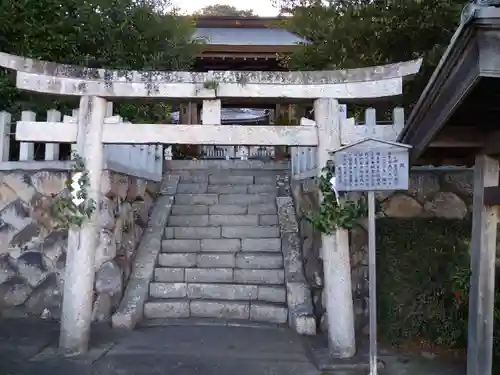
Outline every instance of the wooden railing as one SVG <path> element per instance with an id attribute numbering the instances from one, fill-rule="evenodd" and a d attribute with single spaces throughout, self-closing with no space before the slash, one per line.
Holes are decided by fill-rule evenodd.
<path id="1" fill-rule="evenodd" d="M 29 170 L 52 169 L 65 170 L 71 167 L 72 150 L 74 149 L 74 144 L 62 143 L 41 143 L 19 142 L 14 139 L 16 119 L 9 112 L 0 112 L 0 170 L 13 170 L 18 169 Z M 137 177 L 160 182 L 162 176 L 163 160 L 163 145 L 143 145 L 139 144 L 123 145 L 109 144 L 104 146 L 104 168 Z M 65 115 L 56 110 L 47 110 L 45 118 L 47 123 L 56 122 L 77 123 L 78 110 L 73 110 L 71 116 Z M 31 111 L 22 111 L 20 121 L 36 121 L 38 115 Z M 106 118 L 105 123 L 120 123 L 124 121 L 118 116 L 111 116 Z"/>

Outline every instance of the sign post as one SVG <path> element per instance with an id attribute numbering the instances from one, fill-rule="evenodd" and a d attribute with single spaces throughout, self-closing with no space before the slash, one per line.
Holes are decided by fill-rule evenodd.
<path id="1" fill-rule="evenodd" d="M 375 200 L 375 195 L 374 191 L 368 191 L 368 232 L 369 238 L 368 242 L 369 262 L 369 330 L 370 346 L 369 344 L 370 351 L 369 355 L 370 359 L 370 375 L 377 375 L 377 318 L 376 277 L 376 245 Z"/>
<path id="2" fill-rule="evenodd" d="M 408 152 L 411 146 L 372 138 L 367 138 L 353 144 L 345 146 L 333 152 L 335 168 L 334 190 L 338 191 L 353 192 L 368 192 L 368 225 L 369 239 L 368 243 L 369 261 L 369 301 L 370 375 L 377 375 L 377 338 L 376 261 L 376 227 L 375 218 L 376 214 L 375 191 L 408 190 L 409 178 L 409 157 Z"/>

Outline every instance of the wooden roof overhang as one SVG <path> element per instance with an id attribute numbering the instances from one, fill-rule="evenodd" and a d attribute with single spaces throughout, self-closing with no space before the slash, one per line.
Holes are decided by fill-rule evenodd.
<path id="1" fill-rule="evenodd" d="M 411 160 L 415 163 L 474 165 L 473 186 L 472 228 L 470 246 L 471 272 L 469 294 L 468 339 L 467 356 L 467 374 L 474 375 L 479 374 L 492 375 L 492 364 L 495 290 L 499 288 L 495 281 L 495 270 L 500 199 L 499 173 L 500 139 L 500 8 L 477 4 L 470 4 L 463 10 L 462 21 L 441 61 L 412 112 L 406 126 L 397 140 L 413 147 Z"/>
<path id="2" fill-rule="evenodd" d="M 233 45 L 211 44 L 203 45 L 202 53 L 200 58 L 204 59 L 213 58 L 222 58 L 259 59 L 277 59 L 280 54 L 289 53 L 301 46 L 297 45 Z"/>
<path id="3" fill-rule="evenodd" d="M 490 154 L 500 154 L 500 8 L 471 5 L 472 14 L 457 29 L 448 48 L 409 117 L 406 125 L 397 141 L 412 145 L 412 162 L 418 164 L 435 164 L 473 165 L 476 154 L 486 151 Z"/>
<path id="4" fill-rule="evenodd" d="M 205 60 L 211 59 L 224 60 L 239 60 L 243 61 L 250 60 L 276 60 L 280 54 L 284 54 L 289 53 L 300 47 L 298 44 L 275 44 L 271 39 L 269 44 L 259 44 L 252 41 L 248 41 L 243 38 L 241 44 L 229 43 L 220 43 L 209 42 L 203 45 L 201 54 L 198 59 Z M 196 19 L 196 27 L 199 29 L 244 29 L 248 30 L 265 29 L 276 29 L 279 22 L 285 19 L 282 17 L 261 17 L 223 16 L 201 16 Z"/>

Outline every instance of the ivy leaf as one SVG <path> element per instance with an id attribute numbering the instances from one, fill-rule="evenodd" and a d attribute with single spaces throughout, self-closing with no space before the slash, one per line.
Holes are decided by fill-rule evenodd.
<path id="1" fill-rule="evenodd" d="M 54 202 L 51 207 L 52 216 L 58 229 L 67 229 L 72 226 L 78 228 L 82 226 L 85 220 L 90 218 L 95 211 L 97 206 L 96 202 L 92 199 L 89 199 L 87 190 L 89 185 L 88 173 L 83 160 L 78 154 L 74 154 L 74 164 L 72 168 L 72 173 L 81 173 L 83 177 L 79 179 L 79 185 L 80 189 L 77 194 L 77 198 L 85 200 L 81 204 L 77 205 L 73 202 L 72 195 L 72 183 L 71 179 L 65 182 L 69 190 L 70 194 L 59 196 Z"/>
<path id="2" fill-rule="evenodd" d="M 336 230 L 340 228 L 347 229 L 352 229 L 359 225 L 359 220 L 367 215 L 367 206 L 364 198 L 354 201 L 337 201 L 337 198 L 331 188 L 330 179 L 332 179 L 334 167 L 330 165 L 323 168 L 324 174 L 319 179 L 318 186 L 323 198 L 318 211 L 316 212 L 305 212 L 304 217 L 310 222 L 313 227 L 322 233 L 331 234 Z"/>

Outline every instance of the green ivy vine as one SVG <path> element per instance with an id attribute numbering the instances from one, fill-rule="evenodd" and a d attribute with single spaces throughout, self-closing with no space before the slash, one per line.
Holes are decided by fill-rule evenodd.
<path id="1" fill-rule="evenodd" d="M 88 197 L 89 180 L 88 173 L 83 158 L 75 152 L 73 155 L 74 163 L 70 175 L 71 176 L 66 182 L 69 192 L 56 198 L 51 207 L 51 215 L 55 222 L 58 229 L 68 229 L 72 227 L 80 228 L 85 221 L 90 218 L 96 209 L 97 205 L 94 199 Z M 72 186 L 73 182 L 72 177 L 79 174 L 78 184 L 76 189 Z M 83 201 L 77 205 L 74 201 L 75 197 Z"/>
<path id="2" fill-rule="evenodd" d="M 353 201 L 349 200 L 337 200 L 335 193 L 332 189 L 330 181 L 334 174 L 334 165 L 328 165 L 322 169 L 323 174 L 319 179 L 319 189 L 323 197 L 318 211 L 313 213 L 305 213 L 305 217 L 313 226 L 316 229 L 322 233 L 331 234 L 336 230 L 340 228 L 347 229 L 351 229 L 359 225 L 359 220 L 367 215 L 367 204 L 364 197 L 358 200 Z"/>

